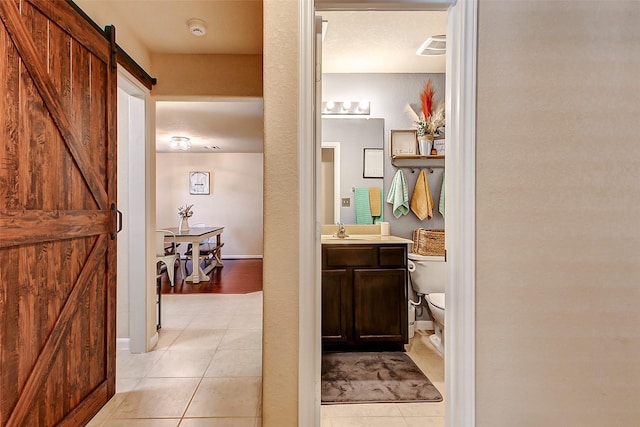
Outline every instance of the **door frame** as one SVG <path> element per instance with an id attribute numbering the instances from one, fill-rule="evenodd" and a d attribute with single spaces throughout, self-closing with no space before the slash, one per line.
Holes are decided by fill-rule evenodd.
<path id="1" fill-rule="evenodd" d="M 445 166 L 448 172 L 446 189 L 447 213 L 445 219 L 447 251 L 450 259 L 449 266 L 450 282 L 447 291 L 446 331 L 447 350 L 445 354 L 446 425 L 452 427 L 475 426 L 475 150 L 477 11 L 477 0 L 449 1 L 447 31 L 446 115 L 451 119 L 447 126 L 447 153 Z M 321 351 L 320 328 L 320 276 L 319 272 L 320 228 L 317 201 L 317 159 L 320 142 L 316 137 L 315 90 L 318 83 L 314 53 L 317 35 L 314 21 L 315 9 L 311 1 L 299 0 L 299 33 L 298 170 L 312 172 L 299 175 L 299 297 L 299 358 L 298 425 L 320 425 L 320 365 Z M 317 282 L 311 291 L 308 285 L 310 276 Z M 360 9 L 368 8 L 366 2 L 359 2 Z M 429 1 L 424 1 L 423 8 L 429 8 Z M 416 1 L 407 1 L 411 6 L 416 7 Z M 433 4 L 442 8 L 442 0 Z M 316 144 L 307 144 L 312 139 Z"/>
<path id="2" fill-rule="evenodd" d="M 119 348 L 128 348 L 132 353 L 141 353 L 151 350 L 158 341 L 155 314 L 155 227 L 155 149 L 153 145 L 155 131 L 153 127 L 155 111 L 149 90 L 119 64 L 118 69 L 118 88 L 123 90 L 129 97 L 141 100 L 144 111 L 136 111 L 136 129 L 130 129 L 131 117 L 126 125 L 127 133 L 134 132 L 135 139 L 142 137 L 144 144 L 127 143 L 121 147 L 127 150 L 128 168 L 128 215 L 125 221 L 129 227 L 124 227 L 121 233 L 126 233 L 129 242 L 127 254 L 128 260 L 127 279 L 128 285 L 128 313 L 129 339 L 118 339 Z M 140 124 L 140 115 L 144 120 Z M 117 308 L 118 313 L 122 307 Z"/>

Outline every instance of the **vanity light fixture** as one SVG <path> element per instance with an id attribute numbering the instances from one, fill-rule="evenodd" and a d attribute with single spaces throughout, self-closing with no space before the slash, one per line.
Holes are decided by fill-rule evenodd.
<path id="1" fill-rule="evenodd" d="M 172 136 L 171 139 L 171 148 L 175 150 L 185 151 L 190 149 L 191 147 L 191 143 L 190 138 L 183 136 Z"/>
<path id="2" fill-rule="evenodd" d="M 360 101 L 358 104 L 358 110 L 362 111 L 366 111 L 369 112 L 370 110 L 370 102 L 368 101 Z M 368 112 L 367 114 L 369 114 Z"/>
<path id="3" fill-rule="evenodd" d="M 370 115 L 370 101 L 322 101 L 322 115 Z"/>

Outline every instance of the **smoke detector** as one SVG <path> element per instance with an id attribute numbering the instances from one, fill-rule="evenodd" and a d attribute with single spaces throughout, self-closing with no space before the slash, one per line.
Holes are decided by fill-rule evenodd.
<path id="1" fill-rule="evenodd" d="M 189 31 L 192 35 L 197 36 L 202 36 L 206 34 L 206 23 L 203 21 L 199 19 L 190 19 L 187 23 Z"/>
<path id="2" fill-rule="evenodd" d="M 435 35 L 428 38 L 420 47 L 417 51 L 415 55 L 423 56 L 427 56 L 444 55 L 446 52 L 446 35 Z"/>

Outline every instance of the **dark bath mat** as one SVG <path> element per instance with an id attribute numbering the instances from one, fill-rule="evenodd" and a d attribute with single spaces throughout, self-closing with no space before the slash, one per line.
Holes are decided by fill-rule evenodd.
<path id="1" fill-rule="evenodd" d="M 323 353 L 322 360 L 322 381 L 321 400 L 323 404 L 365 403 L 434 402 L 442 401 L 442 396 L 432 383 L 417 366 L 409 356 L 402 352 L 338 352 L 334 353 Z"/>

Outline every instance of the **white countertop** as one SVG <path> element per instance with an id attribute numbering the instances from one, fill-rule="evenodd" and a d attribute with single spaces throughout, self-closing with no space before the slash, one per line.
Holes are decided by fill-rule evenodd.
<path id="1" fill-rule="evenodd" d="M 333 235 L 321 235 L 321 243 L 324 244 L 409 244 L 414 242 L 411 240 L 391 235 L 387 236 L 367 234 L 350 234 L 348 237 L 344 238 L 333 237 Z"/>

